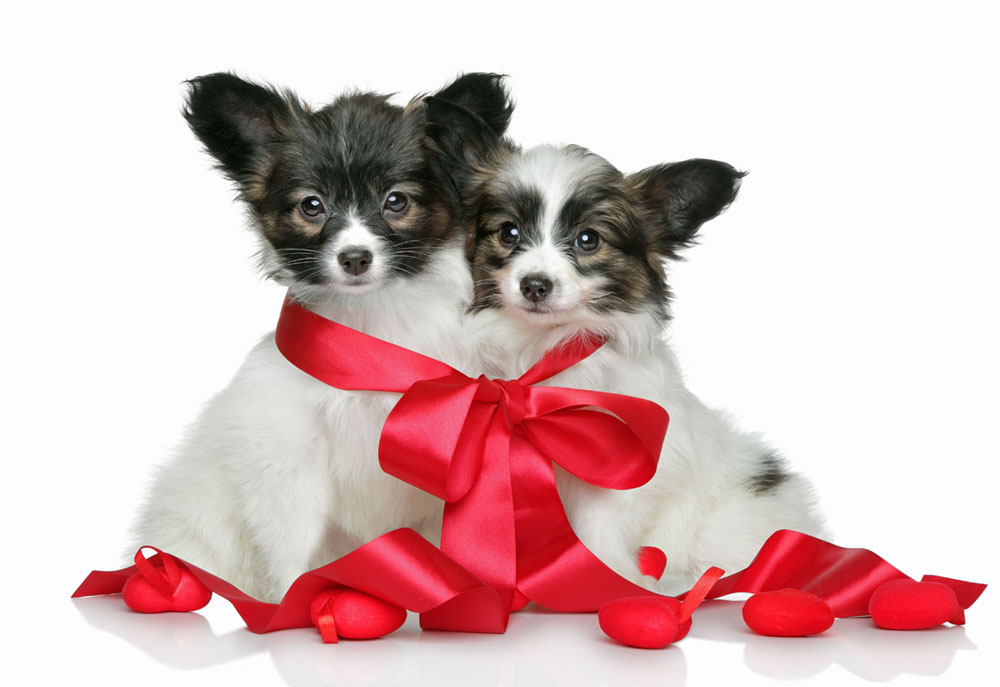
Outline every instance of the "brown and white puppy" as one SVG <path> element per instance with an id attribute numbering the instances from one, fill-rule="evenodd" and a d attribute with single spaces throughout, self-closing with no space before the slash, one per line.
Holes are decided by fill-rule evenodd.
<path id="1" fill-rule="evenodd" d="M 325 317 L 464 369 L 472 353 L 460 330 L 473 291 L 454 194 L 449 192 L 426 132 L 428 123 L 422 97 L 401 108 L 377 93 L 349 93 L 316 110 L 290 94 L 221 73 L 192 80 L 185 115 L 194 133 L 234 184 L 259 236 L 262 271 L 288 288 L 292 298 Z M 299 371 L 278 353 L 272 332 L 253 349 L 231 383 L 207 404 L 171 460 L 160 468 L 135 527 L 134 543 L 158 546 L 232 582 L 255 598 L 277 602 L 298 574 L 331 561 L 379 535 L 402 526 L 414 527 L 432 539 L 440 535 L 441 501 L 381 471 L 376 454 L 381 427 L 397 397 L 391 393 L 336 390 Z M 504 132 L 512 107 L 499 76 L 469 73 L 434 95 L 437 100 Z"/>
<path id="2" fill-rule="evenodd" d="M 743 175 L 727 163 L 699 159 L 660 165 L 626 176 L 603 158 L 577 146 L 541 146 L 526 150 L 492 137 L 484 123 L 444 104 L 429 108 L 430 133 L 451 155 L 453 175 L 462 195 L 476 293 L 466 328 L 477 342 L 482 368 L 494 377 L 515 378 L 560 340 L 595 333 L 608 337 L 608 343 L 590 357 L 550 380 L 549 384 L 621 393 L 654 400 L 669 412 L 671 419 L 656 475 L 648 484 L 634 490 L 616 491 L 589 486 L 556 468 L 558 484 L 570 521 L 583 542 L 618 573 L 653 587 L 653 580 L 640 577 L 636 556 L 640 546 L 655 545 L 667 554 L 666 574 L 656 588 L 667 593 L 680 592 L 711 564 L 733 571 L 745 566 L 771 532 L 785 527 L 819 535 L 822 529 L 809 482 L 790 471 L 777 453 L 756 437 L 737 430 L 724 414 L 707 407 L 686 388 L 672 351 L 663 339 L 670 317 L 670 292 L 664 265 L 690 244 L 701 225 L 723 211 L 735 198 Z"/>

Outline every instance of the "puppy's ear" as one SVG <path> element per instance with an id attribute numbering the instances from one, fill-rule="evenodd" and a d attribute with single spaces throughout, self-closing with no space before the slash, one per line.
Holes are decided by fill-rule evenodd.
<path id="1" fill-rule="evenodd" d="M 508 127 L 513 110 L 513 105 L 504 82 L 505 76 L 492 73 L 468 73 L 457 78 L 453 83 L 434 94 L 429 98 L 434 101 L 445 101 L 457 106 L 474 115 L 487 125 L 495 136 L 502 136 Z"/>
<path id="2" fill-rule="evenodd" d="M 211 155 L 219 162 L 220 169 L 239 186 L 245 197 L 264 179 L 272 167 L 276 152 L 292 131 L 296 122 L 305 117 L 305 109 L 295 96 L 289 92 L 284 93 L 247 81 L 228 73 L 217 73 L 195 78 L 187 82 L 189 90 L 183 113 L 191 128 Z"/>
<path id="3" fill-rule="evenodd" d="M 677 251 L 692 244 L 696 233 L 703 223 L 715 217 L 728 207 L 736 197 L 744 173 L 726 163 L 707 159 L 694 159 L 686 161 L 655 166 L 631 175 L 626 180 L 647 210 L 653 236 L 653 245 L 657 251 L 668 257 L 677 258 Z"/>
<path id="4" fill-rule="evenodd" d="M 476 169 L 484 166 L 493 153 L 503 147 L 503 136 L 509 124 L 514 107 L 501 75 L 482 73 L 470 73 L 459 77 L 455 82 L 436 93 L 423 99 L 426 121 L 426 140 L 430 161 L 437 175 L 445 184 L 456 207 L 461 208 L 463 198 L 469 190 L 471 176 Z"/>
<path id="5" fill-rule="evenodd" d="M 503 137 L 514 108 L 502 76 L 498 74 L 473 73 L 462 75 L 451 84 L 424 99 L 424 112 L 427 119 L 426 140 L 429 160 L 436 176 L 442 181 L 454 207 L 458 210 L 461 219 L 469 213 L 469 195 L 472 189 L 476 170 L 483 168 L 494 153 L 509 145 Z"/>

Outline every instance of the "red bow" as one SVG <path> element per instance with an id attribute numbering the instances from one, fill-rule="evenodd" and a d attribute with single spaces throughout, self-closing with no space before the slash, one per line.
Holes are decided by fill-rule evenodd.
<path id="1" fill-rule="evenodd" d="M 502 600 L 505 624 L 516 591 L 550 609 L 569 612 L 594 611 L 610 599 L 651 593 L 623 579 L 595 557 L 577 538 L 567 519 L 556 489 L 553 462 L 587 482 L 604 488 L 627 489 L 645 484 L 654 474 L 668 419 L 666 411 L 651 401 L 616 394 L 536 385 L 587 357 L 605 342 L 594 337 L 577 339 L 549 352 L 518 380 L 473 379 L 442 363 L 323 318 L 286 299 L 275 335 L 278 348 L 289 361 L 318 380 L 341 389 L 403 392 L 383 427 L 378 455 L 384 470 L 446 501 L 441 550 L 496 589 Z M 446 606 L 421 616 L 424 628 L 448 629 L 467 624 L 470 618 Z"/>

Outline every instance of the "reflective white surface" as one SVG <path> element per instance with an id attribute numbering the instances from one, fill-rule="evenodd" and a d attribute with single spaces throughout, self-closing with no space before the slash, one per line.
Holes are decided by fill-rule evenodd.
<path id="1" fill-rule="evenodd" d="M 186 684 L 210 684 L 220 675 L 254 675 L 260 682 L 305 686 L 332 684 L 369 685 L 556 685 L 568 687 L 621 684 L 633 687 L 702 684 L 708 679 L 738 679 L 739 684 L 806 681 L 812 684 L 855 684 L 948 675 L 948 684 L 960 684 L 970 676 L 987 675 L 988 657 L 973 640 L 976 630 L 949 626 L 918 632 L 894 632 L 877 629 L 868 619 L 840 619 L 823 635 L 805 638 L 772 638 L 755 635 L 745 627 L 740 612 L 741 601 L 709 601 L 697 612 L 688 638 L 663 650 L 643 650 L 620 646 L 601 633 L 594 614 L 559 615 L 531 607 L 513 616 L 506 635 L 480 635 L 420 631 L 413 613 L 399 631 L 383 639 L 324 645 L 315 631 L 306 628 L 257 636 L 241 628 L 235 612 L 218 598 L 201 613 L 145 615 L 130 612 L 117 596 L 75 600 L 71 602 L 83 622 L 68 622 L 76 642 L 92 643 L 94 633 L 110 633 L 115 641 L 101 643 L 102 660 L 137 666 L 146 674 L 154 663 L 168 669 L 159 673 L 169 682 L 171 674 L 182 676 Z M 989 613 L 978 608 L 974 616 L 982 621 Z"/>

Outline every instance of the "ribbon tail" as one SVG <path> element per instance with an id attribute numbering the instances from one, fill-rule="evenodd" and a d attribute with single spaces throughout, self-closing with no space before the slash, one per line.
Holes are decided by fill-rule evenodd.
<path id="1" fill-rule="evenodd" d="M 906 575 L 873 552 L 862 548 L 847 549 L 799 532 L 788 530 L 779 530 L 770 536 L 748 567 L 718 581 L 706 597 L 712 600 L 732 593 L 753 593 L 790 588 L 807 591 L 827 601 L 837 618 L 867 616 L 870 596 L 879 586 L 892 579 L 910 579 Z"/>
<path id="2" fill-rule="evenodd" d="M 134 565 L 117 571 L 92 571 L 72 594 L 71 598 L 78 598 L 121 593 L 127 580 L 138 571 Z"/>
<path id="3" fill-rule="evenodd" d="M 476 413 L 492 413 L 482 450 L 482 468 L 479 477 L 466 495 L 460 501 L 446 504 L 442 531 L 441 550 L 494 589 L 499 598 L 504 617 L 503 624 L 504 628 L 511 609 L 517 578 L 515 531 L 508 449 L 509 433 L 502 414 L 496 411 L 496 406 L 483 405 L 472 408 Z M 450 609 L 445 608 L 438 612 L 423 615 L 421 626 L 433 630 L 457 622 Z"/>
<path id="4" fill-rule="evenodd" d="M 957 614 L 947 622 L 956 625 L 964 625 L 966 621 L 965 616 L 965 610 L 972 606 L 979 597 L 985 590 L 987 585 L 979 583 L 973 583 L 935 575 L 925 575 L 921 578 L 921 582 L 939 582 L 952 588 L 956 595 L 960 608 Z"/>

